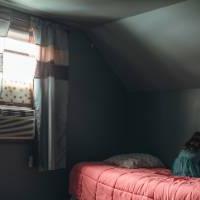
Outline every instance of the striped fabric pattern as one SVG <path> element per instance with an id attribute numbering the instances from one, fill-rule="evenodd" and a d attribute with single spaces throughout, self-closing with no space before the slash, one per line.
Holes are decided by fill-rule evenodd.
<path id="1" fill-rule="evenodd" d="M 5 106 L 0 106 L 0 139 L 33 139 L 35 131 L 35 123 L 34 110 L 27 109 L 23 108 L 10 107 L 8 108 Z"/>

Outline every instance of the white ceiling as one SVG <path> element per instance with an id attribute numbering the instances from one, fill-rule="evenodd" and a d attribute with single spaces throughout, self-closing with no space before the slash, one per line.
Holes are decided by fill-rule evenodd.
<path id="1" fill-rule="evenodd" d="M 134 15 L 169 5 L 180 1 L 182 0 L 0 0 L 0 5 L 2 5 L 21 10 L 25 12 L 30 12 L 34 14 L 48 17 L 60 20 L 65 23 L 70 23 L 89 25 L 96 25 L 118 19 Z"/>

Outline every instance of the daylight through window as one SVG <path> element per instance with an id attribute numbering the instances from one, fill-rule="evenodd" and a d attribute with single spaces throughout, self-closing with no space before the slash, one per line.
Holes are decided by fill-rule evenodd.
<path id="1" fill-rule="evenodd" d="M 12 30 L 11 36 L 4 38 L 0 38 L 0 92 L 0 100 L 1 104 L 12 105 L 27 106 L 31 107 L 33 100 L 33 79 L 35 71 L 36 63 L 36 55 L 37 53 L 36 46 L 28 41 L 26 37 L 24 37 L 18 33 L 17 31 L 15 35 Z"/>

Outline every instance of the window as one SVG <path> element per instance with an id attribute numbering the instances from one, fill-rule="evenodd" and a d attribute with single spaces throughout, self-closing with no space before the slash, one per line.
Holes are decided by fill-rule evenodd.
<path id="1" fill-rule="evenodd" d="M 0 38 L 0 104 L 13 105 L 28 107 L 32 107 L 33 101 L 33 79 L 35 71 L 36 63 L 36 55 L 37 51 L 35 45 L 29 42 L 29 37 L 28 33 L 19 31 L 11 30 L 6 38 Z"/>

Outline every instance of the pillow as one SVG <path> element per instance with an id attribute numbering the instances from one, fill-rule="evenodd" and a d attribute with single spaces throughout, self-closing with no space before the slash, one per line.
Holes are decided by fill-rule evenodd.
<path id="1" fill-rule="evenodd" d="M 129 168 L 163 168 L 165 167 L 163 163 L 156 157 L 149 154 L 137 153 L 133 153 L 131 154 L 127 154 L 117 155 L 112 157 L 105 160 L 104 161 L 105 163 L 115 165 L 120 167 Z"/>

